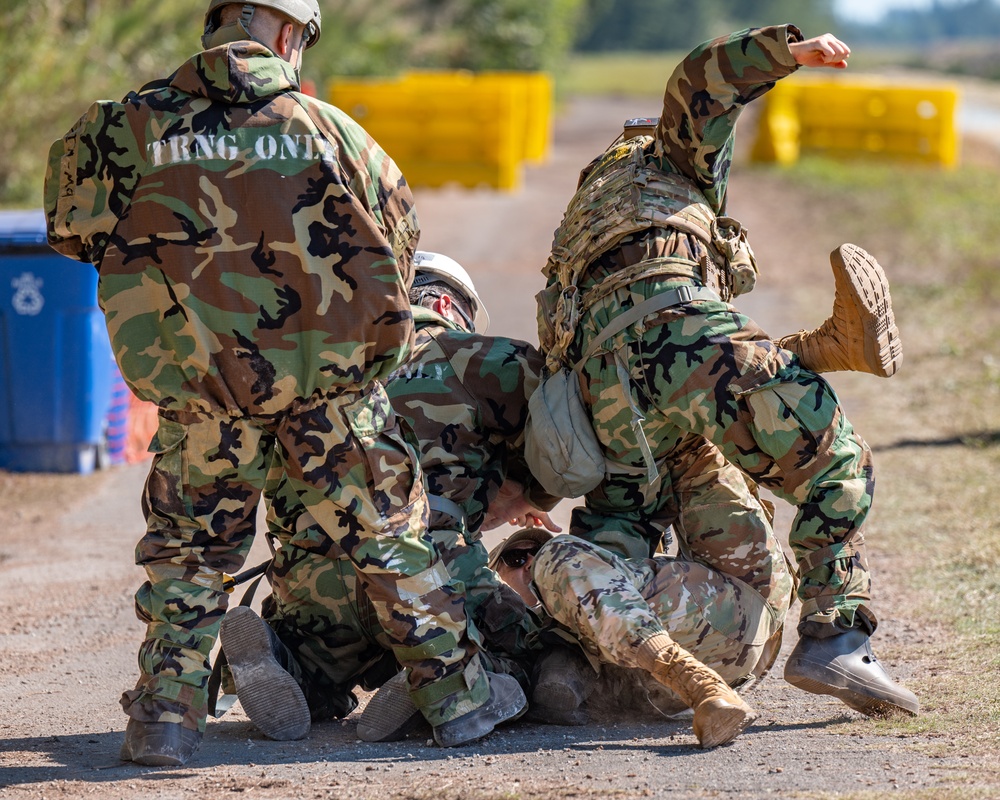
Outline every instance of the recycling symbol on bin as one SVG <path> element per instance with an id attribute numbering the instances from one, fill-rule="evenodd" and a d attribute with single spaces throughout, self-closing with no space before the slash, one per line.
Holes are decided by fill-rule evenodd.
<path id="1" fill-rule="evenodd" d="M 43 280 L 34 276 L 32 272 L 25 272 L 12 280 L 12 285 L 15 291 L 13 296 L 12 303 L 15 312 L 21 315 L 34 316 L 40 313 L 44 304 L 44 298 L 41 292 Z"/>

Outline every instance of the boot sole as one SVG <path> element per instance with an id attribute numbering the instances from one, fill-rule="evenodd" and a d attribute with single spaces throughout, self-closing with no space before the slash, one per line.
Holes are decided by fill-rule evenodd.
<path id="1" fill-rule="evenodd" d="M 847 279 L 851 297 L 862 321 L 865 332 L 864 359 L 872 373 L 880 377 L 891 377 L 899 368 L 902 361 L 902 349 L 899 331 L 895 323 L 887 279 L 882 268 L 873 257 L 861 248 L 852 244 L 844 244 L 831 253 L 831 261 Z"/>
<path id="2" fill-rule="evenodd" d="M 529 705 L 525 717 L 529 722 L 559 726 L 580 726 L 588 724 L 590 720 L 589 714 L 581 709 L 568 710 L 544 705 L 533 701 Z"/>
<path id="3" fill-rule="evenodd" d="M 834 686 L 812 678 L 785 674 L 785 679 L 788 683 L 804 691 L 815 694 L 835 697 L 854 710 L 870 717 L 887 717 L 901 714 L 909 716 L 916 716 L 916 712 L 885 699 L 875 697 L 844 687 Z"/>
<path id="4" fill-rule="evenodd" d="M 571 712 L 579 709 L 583 703 L 582 692 L 568 685 L 552 681 L 541 684 L 537 684 L 532 693 L 532 703 L 543 705 L 554 710 L 564 712 Z"/>
<path id="5" fill-rule="evenodd" d="M 266 622 L 249 609 L 238 607 L 227 612 L 220 626 L 220 638 L 237 690 L 237 694 L 244 711 L 254 725 L 268 738 L 279 741 L 298 740 L 308 735 L 311 725 L 311 715 L 304 694 L 292 675 L 282 668 L 273 655 Z"/>
<path id="6" fill-rule="evenodd" d="M 420 723 L 422 716 L 410 697 L 406 672 L 401 672 L 391 678 L 376 692 L 360 716 L 357 728 L 357 735 L 364 742 L 385 742 L 398 741 L 407 737 Z"/>
<path id="7" fill-rule="evenodd" d="M 186 729 L 179 731 L 175 728 L 156 726 L 160 729 L 135 731 L 136 723 L 130 722 L 126 730 L 125 739 L 120 747 L 119 758 L 123 761 L 130 761 L 144 766 L 165 767 L 174 767 L 183 766 L 199 747 L 202 739 L 202 734 Z M 137 727 L 146 727 L 139 723 Z"/>
<path id="8" fill-rule="evenodd" d="M 174 767 L 183 766 L 188 759 L 179 755 L 165 754 L 158 745 L 138 746 L 134 750 L 125 743 L 120 748 L 119 757 L 120 761 L 132 762 L 143 766 L 166 767 Z"/>
<path id="9" fill-rule="evenodd" d="M 713 706 L 711 719 L 702 724 L 698 733 L 699 745 L 700 749 L 710 749 L 730 743 L 758 718 L 758 714 L 746 704 L 735 705 L 717 700 L 707 702 Z"/>

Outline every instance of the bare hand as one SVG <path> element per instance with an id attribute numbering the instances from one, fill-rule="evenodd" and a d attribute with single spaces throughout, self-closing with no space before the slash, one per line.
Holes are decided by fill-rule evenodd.
<path id="1" fill-rule="evenodd" d="M 522 527 L 544 527 L 557 534 L 561 529 L 550 518 L 547 513 L 540 511 L 529 503 L 524 496 L 524 487 L 518 482 L 511 479 L 505 479 L 496 498 L 487 509 L 481 529 L 483 532 L 492 530 L 506 523 Z"/>
<path id="2" fill-rule="evenodd" d="M 533 510 L 519 517 L 508 520 L 509 524 L 519 528 L 538 527 L 543 527 L 554 533 L 560 533 L 563 529 L 553 521 L 548 513 L 533 509 Z"/>
<path id="3" fill-rule="evenodd" d="M 831 34 L 827 33 L 801 42 L 790 43 L 789 48 L 796 63 L 802 66 L 818 68 L 822 67 L 829 68 L 843 69 L 847 67 L 847 61 L 851 52 L 848 46 Z"/>

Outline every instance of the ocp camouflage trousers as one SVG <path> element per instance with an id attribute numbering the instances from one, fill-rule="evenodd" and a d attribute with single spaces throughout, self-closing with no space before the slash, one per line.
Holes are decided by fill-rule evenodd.
<path id="1" fill-rule="evenodd" d="M 767 514 L 745 482 L 741 493 L 737 484 L 719 486 L 712 499 L 722 502 L 729 525 L 719 528 L 704 524 L 712 517 L 713 506 L 688 508 L 683 518 L 686 522 L 676 525 L 678 556 L 624 559 L 608 550 L 572 536 L 558 536 L 544 546 L 534 560 L 533 578 L 545 610 L 605 662 L 636 669 L 636 649 L 650 637 L 665 630 L 671 638 L 732 683 L 745 679 L 761 660 L 767 641 L 780 630 L 792 600 L 793 579 Z"/>
<path id="2" fill-rule="evenodd" d="M 382 387 L 301 401 L 276 418 L 162 417 L 150 449 L 155 453 L 143 498 L 148 531 L 136 548 L 136 562 L 145 567 L 148 579 L 136 594 L 136 613 L 148 626 L 139 654 L 140 678 L 136 688 L 121 698 L 128 715 L 147 721 L 174 721 L 203 731 L 207 704 L 208 657 L 228 600 L 222 588 L 223 572 L 234 573 L 242 564 L 251 544 L 257 506 L 265 486 L 281 473 L 281 480 L 357 569 L 380 624 L 400 662 L 414 667 L 415 681 L 422 686 L 439 681 L 442 675 L 425 667 L 446 641 L 447 665 L 476 687 L 480 670 L 473 645 L 464 651 L 465 612 L 448 588 L 448 575 L 426 537 L 427 505 L 416 455 L 404 438 Z"/>
<path id="3" fill-rule="evenodd" d="M 756 324 L 725 303 L 701 301 L 671 308 L 615 338 L 612 351 L 590 358 L 584 368 L 584 386 L 598 438 L 610 458 L 632 467 L 632 472 L 614 473 L 586 497 L 585 506 L 574 513 L 571 534 L 610 545 L 626 556 L 648 556 L 663 526 L 682 514 L 684 526 L 695 524 L 725 530 L 726 509 L 697 502 L 702 486 L 691 484 L 704 438 L 750 478 L 798 508 L 788 540 L 799 566 L 799 596 L 802 601 L 800 632 L 828 636 L 834 622 L 850 627 L 859 611 L 873 628 L 877 621 L 870 605 L 870 579 L 861 532 L 872 501 L 874 482 L 870 449 L 853 431 L 832 388 L 823 378 L 801 367 L 794 355 L 776 347 Z M 629 301 L 624 291 L 594 311 L 581 325 L 581 347 Z M 641 432 L 660 478 L 659 491 L 650 494 Z M 708 514 L 710 521 L 694 523 L 693 517 Z M 703 508 L 684 511 L 693 500 Z"/>

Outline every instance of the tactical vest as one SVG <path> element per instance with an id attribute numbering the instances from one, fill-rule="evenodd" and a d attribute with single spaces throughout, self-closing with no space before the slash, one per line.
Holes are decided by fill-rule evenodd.
<path id="1" fill-rule="evenodd" d="M 699 190 L 685 177 L 647 165 L 647 148 L 653 137 L 641 135 L 623 140 L 608 150 L 582 178 L 579 186 L 554 237 L 552 251 L 543 272 L 548 280 L 548 286 L 539 296 L 539 339 L 552 367 L 574 338 L 580 316 L 597 301 L 626 285 L 654 275 L 673 275 L 692 278 L 713 289 L 724 301 L 753 289 L 757 272 L 755 259 L 746 239 L 746 232 L 735 218 L 717 216 Z M 674 256 L 644 260 L 606 278 L 583 293 L 578 282 L 589 264 L 630 235 L 652 228 L 672 228 L 695 236 L 705 244 L 708 255 L 697 261 Z"/>

